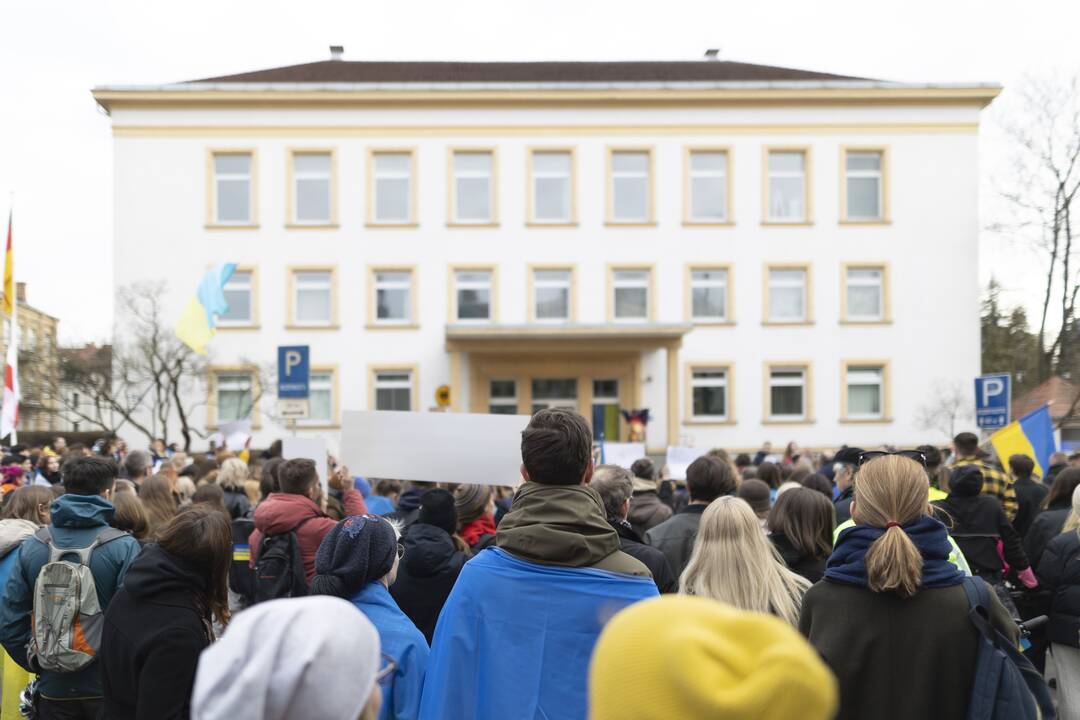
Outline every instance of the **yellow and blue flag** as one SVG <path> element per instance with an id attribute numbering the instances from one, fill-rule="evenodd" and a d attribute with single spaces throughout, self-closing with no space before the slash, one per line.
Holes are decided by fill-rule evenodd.
<path id="1" fill-rule="evenodd" d="M 195 296 L 191 298 L 175 328 L 176 336 L 198 354 L 205 354 L 205 345 L 215 335 L 217 318 L 228 311 L 228 303 L 224 294 L 224 287 L 237 268 L 235 263 L 225 263 L 216 266 L 207 271 L 199 283 Z"/>
<path id="2" fill-rule="evenodd" d="M 990 440 L 1003 466 L 1007 466 L 1008 458 L 1015 453 L 1025 455 L 1035 460 L 1035 472 L 1040 476 L 1045 477 L 1045 471 L 1049 466 L 1049 457 L 1056 449 L 1053 424 L 1049 410 L 1049 405 L 1044 405 L 994 433 Z"/>

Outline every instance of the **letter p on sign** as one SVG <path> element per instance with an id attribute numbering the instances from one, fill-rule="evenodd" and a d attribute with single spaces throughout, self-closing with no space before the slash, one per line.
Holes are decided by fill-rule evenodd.
<path id="1" fill-rule="evenodd" d="M 295 350 L 290 350 L 285 353 L 285 372 L 286 376 L 291 375 L 294 368 L 302 364 L 303 360 L 301 353 Z"/>
<path id="2" fill-rule="evenodd" d="M 990 406 L 991 399 L 1003 393 L 1005 389 L 1005 382 L 1000 378 L 986 378 L 982 385 L 982 406 Z"/>

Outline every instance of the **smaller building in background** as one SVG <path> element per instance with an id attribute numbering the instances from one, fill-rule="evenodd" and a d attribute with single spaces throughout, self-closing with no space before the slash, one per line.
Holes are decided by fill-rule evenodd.
<path id="1" fill-rule="evenodd" d="M 92 343 L 84 346 L 59 349 L 60 369 L 59 387 L 61 402 L 57 430 L 65 432 L 79 432 L 96 431 L 114 421 L 112 415 L 102 402 L 102 397 L 106 395 L 111 387 L 112 359 L 112 345 L 99 346 Z"/>
<path id="2" fill-rule="evenodd" d="M 1080 450 L 1080 387 L 1059 376 L 1054 376 L 1014 401 L 1012 408 L 1013 418 L 1018 419 L 1044 405 L 1049 405 L 1052 422 L 1059 433 L 1059 448 L 1067 452 Z"/>
<path id="3" fill-rule="evenodd" d="M 59 430 L 60 384 L 57 336 L 59 320 L 27 304 L 26 283 L 16 283 L 17 315 L 19 329 L 19 344 L 18 373 L 20 389 L 20 417 L 18 429 L 32 431 L 52 431 Z M 0 356 L 5 356 L 10 339 L 8 325 L 4 323 Z"/>

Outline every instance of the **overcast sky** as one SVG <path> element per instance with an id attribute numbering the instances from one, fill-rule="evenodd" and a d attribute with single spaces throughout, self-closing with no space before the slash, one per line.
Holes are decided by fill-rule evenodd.
<path id="1" fill-rule="evenodd" d="M 28 283 L 30 303 L 60 318 L 62 342 L 102 341 L 110 335 L 112 306 L 112 176 L 110 123 L 88 94 L 94 85 L 169 82 L 325 59 L 330 44 L 344 44 L 348 60 L 581 60 L 696 59 L 709 47 L 721 47 L 721 58 L 893 80 L 945 82 L 991 81 L 1003 84 L 1007 91 L 984 115 L 983 172 L 1000 167 L 1006 150 L 993 131 L 996 115 L 1009 109 L 1009 90 L 1029 72 L 1080 71 L 1079 0 L 910 0 L 902 3 L 877 0 L 758 0 L 754 2 L 717 0 L 439 0 L 383 2 L 204 0 L 164 3 L 141 0 L 0 0 L 0 211 L 5 211 L 14 192 L 17 278 Z M 1000 238 L 983 237 L 981 277 L 985 280 L 993 269 L 1006 286 L 1008 303 L 1036 304 L 1042 269 L 1028 250 Z"/>

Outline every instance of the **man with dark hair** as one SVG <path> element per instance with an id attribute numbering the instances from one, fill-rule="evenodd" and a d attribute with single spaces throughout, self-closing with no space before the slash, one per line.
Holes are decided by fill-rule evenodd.
<path id="1" fill-rule="evenodd" d="M 255 568 L 262 539 L 267 536 L 295 532 L 304 566 L 306 581 L 310 582 L 315 573 L 315 556 L 323 539 L 337 523 L 327 515 L 321 505 L 322 493 L 315 461 L 308 459 L 292 459 L 284 462 L 276 469 L 281 492 L 272 492 L 257 506 L 253 517 L 255 529 L 249 539 L 251 568 Z M 330 487 L 341 491 L 346 516 L 362 515 L 368 512 L 361 494 L 355 488 L 346 468 L 341 467 L 330 480 Z"/>
<path id="2" fill-rule="evenodd" d="M 705 455 L 694 460 L 687 469 L 686 483 L 690 501 L 686 507 L 666 521 L 648 531 L 645 535 L 646 543 L 663 552 L 676 576 L 680 576 L 689 560 L 697 533 L 701 516 L 708 504 L 720 496 L 735 494 L 737 482 L 731 465 L 713 456 Z"/>
<path id="3" fill-rule="evenodd" d="M 1035 481 L 1032 477 L 1035 465 L 1033 459 L 1026 455 L 1016 454 L 1009 457 L 1008 463 L 1018 506 L 1018 510 L 1012 525 L 1021 538 L 1025 537 L 1035 517 L 1040 512 L 1042 501 L 1049 492 L 1049 488 L 1041 483 Z"/>
<path id="4" fill-rule="evenodd" d="M 670 518 L 673 512 L 672 508 L 662 501 L 659 495 L 656 469 L 652 460 L 646 457 L 635 461 L 631 466 L 633 492 L 630 504 L 629 514 L 625 518 L 636 535 L 641 536 L 650 529 Z"/>
<path id="5" fill-rule="evenodd" d="M 522 434 L 520 471 L 524 482 L 498 527 L 495 546 L 483 550 L 466 563 L 441 612 L 430 654 L 419 717 L 451 720 L 540 717 L 556 720 L 585 718 L 589 656 L 606 620 L 628 604 L 659 594 L 645 565 L 620 550 L 620 538 L 609 523 L 601 496 L 588 484 L 593 476 L 591 430 L 583 417 L 570 409 L 548 409 L 535 414 Z"/>
<path id="6" fill-rule="evenodd" d="M 1056 451 L 1050 455 L 1049 462 L 1049 467 L 1045 469 L 1044 477 L 1042 478 L 1042 482 L 1048 489 L 1052 486 L 1057 474 L 1068 466 L 1068 455 L 1060 451 Z"/>
<path id="7" fill-rule="evenodd" d="M 674 593 L 678 591 L 678 580 L 662 552 L 645 544 L 630 522 L 628 516 L 632 511 L 633 503 L 637 496 L 634 491 L 635 483 L 639 478 L 632 476 L 630 471 L 616 465 L 602 465 L 595 468 L 590 485 L 601 496 L 609 522 L 619 535 L 621 551 L 641 561 L 649 569 L 660 593 Z M 638 467 L 639 460 L 631 466 Z"/>
<path id="8" fill-rule="evenodd" d="M 36 582 L 43 566 L 50 562 L 50 545 L 37 536 L 25 540 L 20 547 L 0 604 L 0 643 L 11 657 L 26 670 L 38 673 L 38 688 L 41 695 L 36 717 L 42 720 L 97 717 L 102 705 L 103 691 L 99 663 L 95 660 L 78 671 L 67 673 L 43 670 L 29 661 L 26 644 L 30 641 Z M 76 457 L 66 462 L 60 470 L 65 493 L 53 502 L 48 530 L 53 548 L 83 549 L 91 546 L 102 532 L 108 530 L 115 511 L 110 501 L 118 472 L 116 464 L 108 459 L 97 457 Z M 140 546 L 132 535 L 118 533 L 112 540 L 105 536 L 89 556 L 88 565 L 93 577 L 100 606 L 103 614 L 122 582 L 126 571 L 139 552 Z M 66 553 L 61 559 L 78 562 L 78 554 Z M 17 693 L 22 688 L 5 688 L 5 692 Z"/>
<path id="9" fill-rule="evenodd" d="M 1015 519 L 1018 509 L 1016 494 L 1009 479 L 1001 469 L 979 458 L 979 441 L 977 436 L 970 432 L 961 432 L 953 439 L 953 445 L 956 461 L 953 466 L 954 469 L 968 465 L 974 465 L 978 467 L 983 476 L 982 494 L 987 494 L 998 498 L 1010 523 Z"/>
<path id="10" fill-rule="evenodd" d="M 152 458 L 149 452 L 140 450 L 134 450 L 128 454 L 124 461 L 124 468 L 127 479 L 132 481 L 137 485 L 141 485 L 144 480 L 153 474 L 153 463 Z"/>

